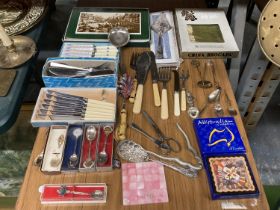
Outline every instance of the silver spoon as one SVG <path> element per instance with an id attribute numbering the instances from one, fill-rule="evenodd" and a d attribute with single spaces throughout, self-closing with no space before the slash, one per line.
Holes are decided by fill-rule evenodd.
<path id="1" fill-rule="evenodd" d="M 104 192 L 101 190 L 96 190 L 92 192 L 84 192 L 72 190 L 68 190 L 66 186 L 64 185 L 62 185 L 57 191 L 57 193 L 61 196 L 65 196 L 66 194 L 81 195 L 90 195 L 88 196 L 92 197 L 96 199 L 103 199 L 104 195 Z"/>
<path id="2" fill-rule="evenodd" d="M 87 128 L 86 132 L 86 136 L 89 143 L 88 155 L 87 159 L 83 162 L 83 166 L 86 168 L 92 168 L 94 166 L 95 162 L 96 161 L 92 160 L 91 153 L 91 146 L 94 139 L 95 141 L 95 139 L 97 132 L 95 126 L 91 125 Z"/>
<path id="3" fill-rule="evenodd" d="M 76 128 L 75 130 L 74 128 L 73 134 L 75 137 L 75 143 L 73 152 L 69 159 L 69 167 L 71 168 L 75 168 L 78 163 L 78 157 L 76 152 L 78 139 L 80 135 L 81 136 L 83 132 L 84 131 L 80 128 Z"/>
<path id="4" fill-rule="evenodd" d="M 203 107 L 200 111 L 200 114 L 202 114 L 206 109 L 209 103 L 216 102 L 217 102 L 218 98 L 220 97 L 221 91 L 222 90 L 221 87 L 218 87 L 217 89 L 213 91 L 208 95 L 207 100 Z M 221 105 L 219 108 L 217 105 L 217 111 L 220 107 L 221 109 Z M 216 111 L 216 108 L 215 109 Z"/>
<path id="5" fill-rule="evenodd" d="M 108 125 L 103 127 L 103 130 L 105 134 L 105 140 L 102 151 L 100 153 L 99 151 L 98 158 L 98 163 L 101 165 L 105 165 L 108 160 L 108 155 L 106 151 L 107 144 L 108 138 L 109 135 L 113 132 L 113 128 L 110 126 Z"/>

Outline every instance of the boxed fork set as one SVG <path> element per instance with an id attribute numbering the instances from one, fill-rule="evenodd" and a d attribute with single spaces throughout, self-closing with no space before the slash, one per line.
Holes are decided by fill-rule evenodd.
<path id="1" fill-rule="evenodd" d="M 246 155 L 246 150 L 239 132 L 235 121 L 233 117 L 220 117 L 218 118 L 211 118 L 195 119 L 193 122 L 200 150 L 205 168 L 207 173 L 212 199 L 244 198 L 249 197 L 259 197 L 259 191 Z"/>
<path id="2" fill-rule="evenodd" d="M 95 123 L 97 124 L 89 123 L 91 124 L 78 125 L 78 124 L 66 126 L 64 125 L 57 125 L 51 126 L 45 148 L 41 168 L 42 173 L 53 174 L 62 172 L 93 171 L 108 171 L 112 170 L 113 144 L 113 133 L 114 125 L 111 123 Z"/>

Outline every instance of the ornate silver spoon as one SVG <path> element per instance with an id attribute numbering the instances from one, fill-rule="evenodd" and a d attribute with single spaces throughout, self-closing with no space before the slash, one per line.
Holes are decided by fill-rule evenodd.
<path id="1" fill-rule="evenodd" d="M 92 160 L 91 153 L 91 146 L 94 139 L 95 141 L 95 139 L 97 132 L 95 126 L 91 125 L 87 128 L 86 132 L 86 136 L 89 143 L 88 155 L 87 159 L 83 162 L 83 166 L 86 168 L 92 168 L 94 166 L 95 162 L 96 161 Z"/>
<path id="2" fill-rule="evenodd" d="M 108 155 L 106 151 L 107 143 L 109 135 L 113 132 L 113 128 L 110 126 L 108 125 L 103 127 L 103 130 L 105 134 L 105 140 L 102 151 L 100 153 L 99 151 L 98 158 L 98 163 L 101 165 L 103 165 L 107 163 L 108 159 Z"/>
<path id="3" fill-rule="evenodd" d="M 69 167 L 71 168 L 75 168 L 78 163 L 78 157 L 76 152 L 77 148 L 77 144 L 79 136 L 81 136 L 83 132 L 84 131 L 80 128 L 76 128 L 75 130 L 74 128 L 73 134 L 75 137 L 75 143 L 73 152 L 69 159 Z"/>
<path id="4" fill-rule="evenodd" d="M 104 192 L 101 190 L 96 190 L 92 192 L 88 193 L 79 191 L 70 190 L 69 191 L 65 185 L 62 185 L 57 191 L 57 193 L 61 196 L 63 196 L 67 194 L 80 195 L 88 195 L 93 198 L 101 200 L 104 196 Z"/>

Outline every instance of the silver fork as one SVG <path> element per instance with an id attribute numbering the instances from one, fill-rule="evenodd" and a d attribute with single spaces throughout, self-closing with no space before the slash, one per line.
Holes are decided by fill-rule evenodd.
<path id="1" fill-rule="evenodd" d="M 136 91 L 138 83 L 136 77 L 136 60 L 139 55 L 139 53 L 135 52 L 133 52 L 130 58 L 130 68 L 134 70 L 135 72 L 135 76 L 133 80 L 133 86 L 132 90 L 130 94 L 129 101 L 130 103 L 134 103 L 135 98 L 136 94 Z"/>
<path id="2" fill-rule="evenodd" d="M 159 70 L 159 81 L 163 82 L 163 86 L 161 96 L 161 119 L 168 119 L 169 116 L 168 111 L 168 105 L 167 88 L 167 82 L 170 80 L 171 76 L 171 67 L 160 67 Z"/>
<path id="3" fill-rule="evenodd" d="M 181 84 L 181 111 L 186 111 L 186 92 L 185 81 L 189 78 L 189 74 L 188 69 L 186 72 L 183 70 L 180 76 Z"/>

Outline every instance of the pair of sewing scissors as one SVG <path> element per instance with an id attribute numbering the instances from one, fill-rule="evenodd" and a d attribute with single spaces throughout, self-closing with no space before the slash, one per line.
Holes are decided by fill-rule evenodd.
<path id="1" fill-rule="evenodd" d="M 136 124 L 135 123 L 131 123 L 130 127 L 134 129 L 142 134 L 158 146 L 163 154 L 167 154 L 171 152 L 178 152 L 181 150 L 181 146 L 179 142 L 175 139 L 171 137 L 167 137 L 165 136 L 157 125 L 149 115 L 144 111 L 142 113 L 148 122 L 153 128 L 157 134 L 158 138 L 153 137 L 146 132 Z"/>

